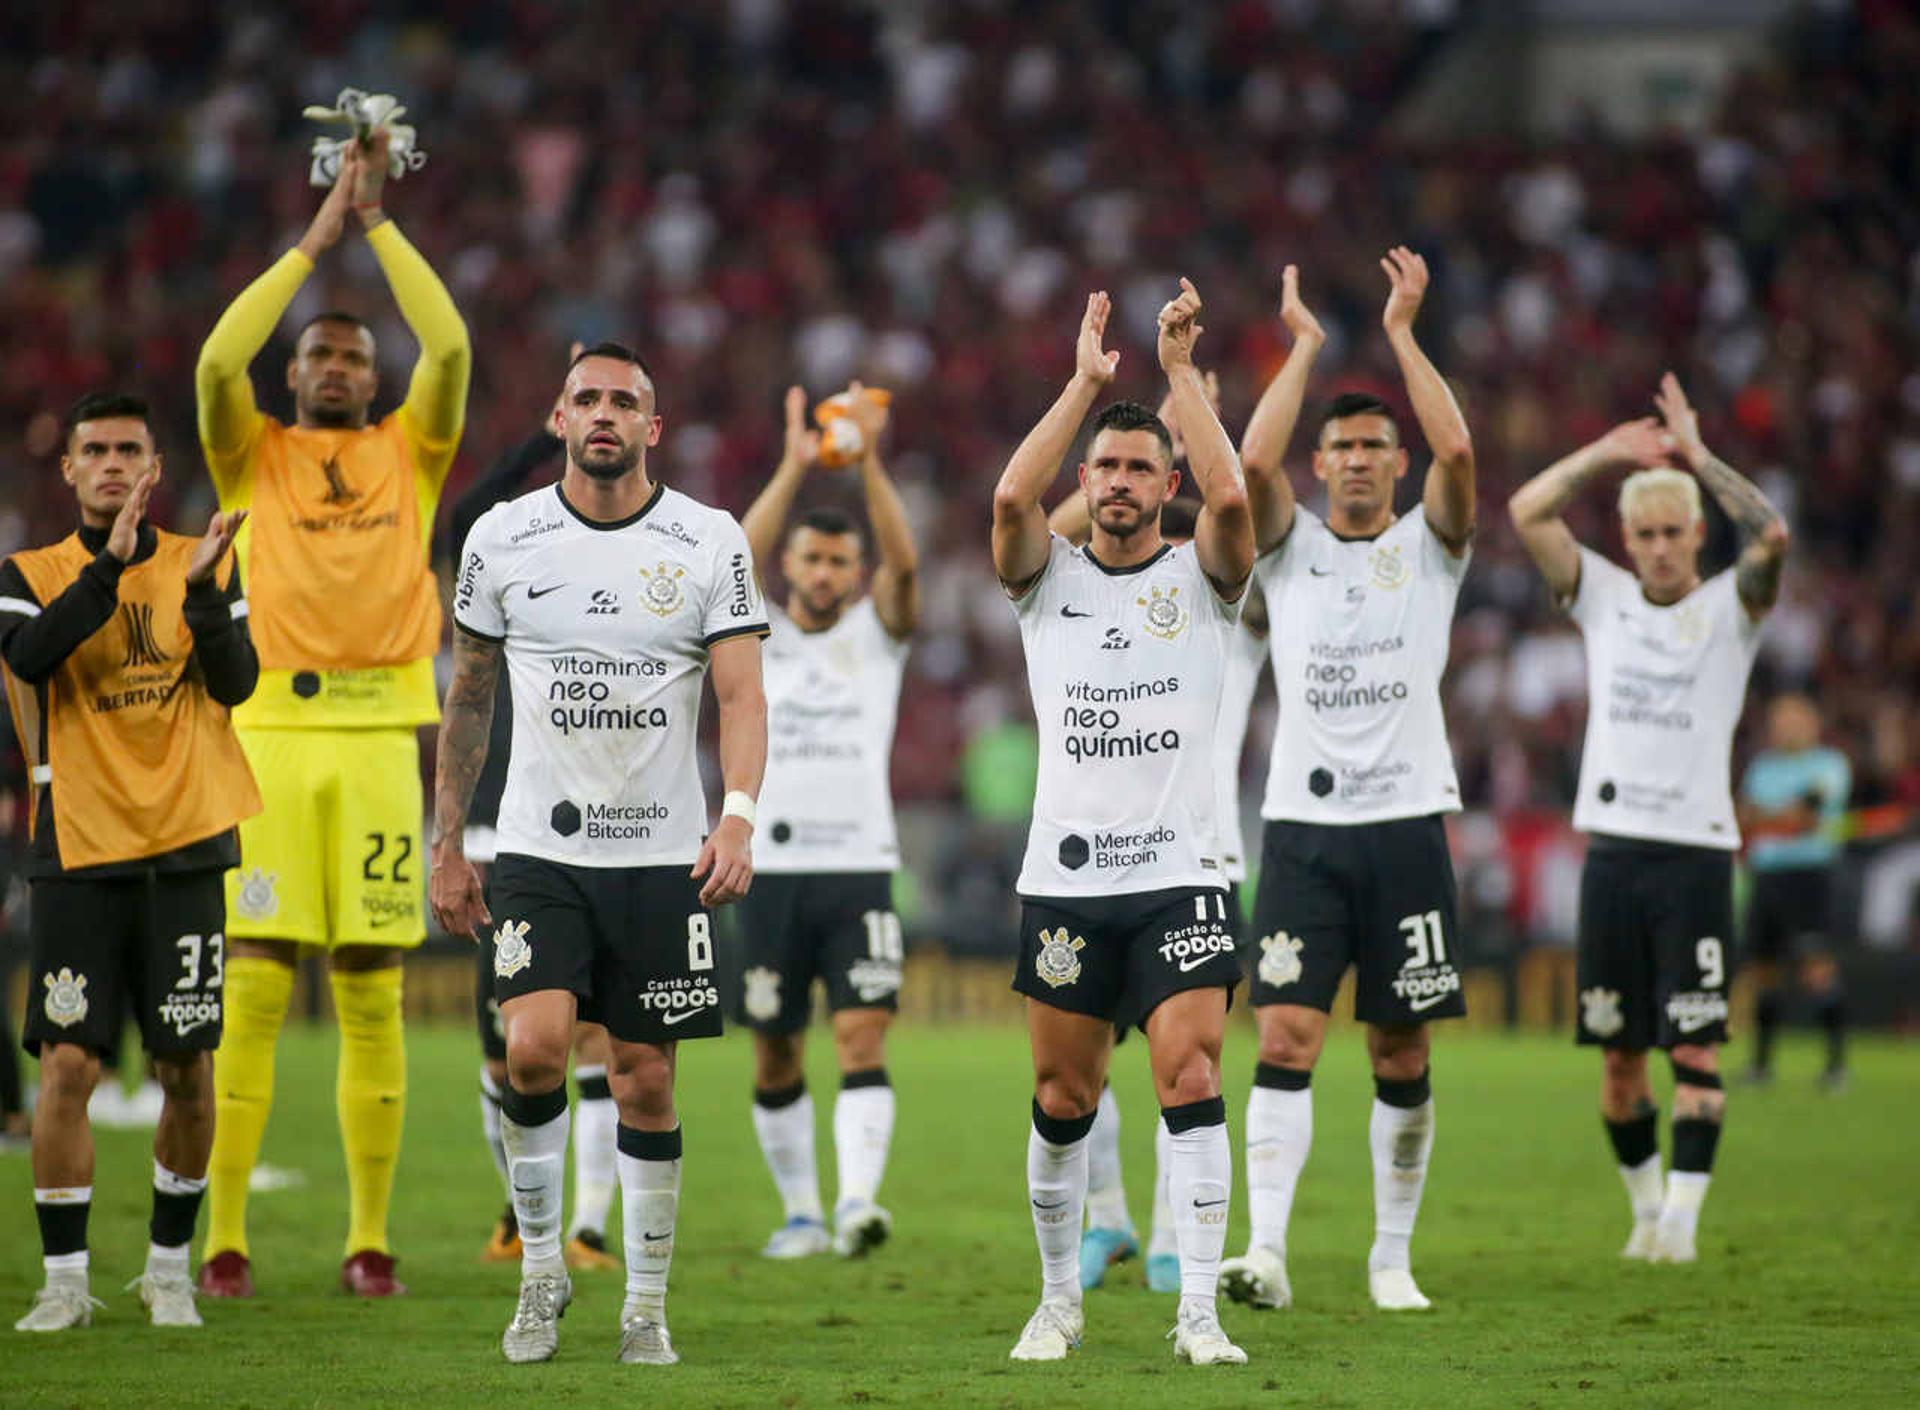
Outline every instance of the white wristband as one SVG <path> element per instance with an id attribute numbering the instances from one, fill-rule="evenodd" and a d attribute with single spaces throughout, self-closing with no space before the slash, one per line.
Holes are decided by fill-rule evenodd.
<path id="1" fill-rule="evenodd" d="M 751 829 L 754 825 L 756 820 L 756 803 L 754 798 L 743 791 L 735 790 L 727 793 L 723 799 L 722 818 L 735 817 L 742 819 Z"/>

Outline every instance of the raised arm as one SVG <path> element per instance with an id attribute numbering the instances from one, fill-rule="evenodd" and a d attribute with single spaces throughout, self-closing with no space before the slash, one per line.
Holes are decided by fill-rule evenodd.
<path id="1" fill-rule="evenodd" d="M 1580 580 L 1579 546 L 1561 515 L 1564 507 L 1585 483 L 1601 473 L 1665 464 L 1668 444 L 1656 421 L 1648 418 L 1620 425 L 1596 441 L 1559 460 L 1521 486 L 1509 500 L 1509 516 L 1521 540 L 1545 578 L 1556 601 L 1564 605 L 1575 598 Z"/>
<path id="2" fill-rule="evenodd" d="M 448 933 L 478 940 L 481 928 L 491 923 L 478 873 L 464 854 L 464 832 L 475 788 L 487 753 L 503 647 L 457 627 L 453 634 L 454 667 L 443 708 L 436 760 L 430 901 L 437 920 Z"/>
<path id="3" fill-rule="evenodd" d="M 1656 401 L 1676 453 L 1708 489 L 1736 526 L 1741 544 L 1735 579 L 1738 593 L 1749 615 L 1757 621 L 1776 603 L 1789 539 L 1786 522 L 1755 485 L 1707 450 L 1700 435 L 1697 416 L 1676 377 L 1670 371 L 1663 376 Z"/>
<path id="4" fill-rule="evenodd" d="M 136 482 L 119 510 L 105 546 L 92 561 L 83 566 L 74 581 L 48 603 L 39 603 L 17 565 L 10 559 L 0 566 L 0 657 L 14 676 L 31 685 L 47 681 L 73 652 L 111 619 L 118 605 L 118 587 L 123 570 L 137 550 L 139 529 L 158 471 L 149 471 Z"/>
<path id="5" fill-rule="evenodd" d="M 912 633 L 919 617 L 918 555 L 904 505 L 884 466 L 877 446 L 888 421 L 888 407 L 864 395 L 860 382 L 852 383 L 853 417 L 860 426 L 865 450 L 859 469 L 877 560 L 870 588 L 878 618 L 894 639 L 903 640 Z"/>
<path id="6" fill-rule="evenodd" d="M 1475 464 L 1470 432 L 1451 390 L 1414 338 L 1413 325 L 1428 286 L 1429 274 L 1424 258 L 1403 246 L 1392 248 L 1380 262 L 1392 285 L 1382 321 L 1399 365 L 1414 412 L 1433 457 L 1423 488 L 1423 506 L 1429 527 L 1456 558 L 1468 549 L 1476 521 Z"/>
<path id="7" fill-rule="evenodd" d="M 1294 341 L 1287 357 L 1263 394 L 1245 430 L 1240 452 L 1258 553 L 1267 553 L 1286 539 L 1293 525 L 1296 502 L 1283 460 L 1299 419 L 1311 366 L 1327 339 L 1324 330 L 1299 297 L 1297 267 L 1290 264 L 1283 270 L 1282 320 Z"/>
<path id="8" fill-rule="evenodd" d="M 1202 304 L 1193 284 L 1182 277 L 1180 295 L 1163 307 L 1159 315 L 1157 353 L 1169 381 L 1175 419 L 1182 429 L 1188 468 L 1203 500 L 1193 535 L 1197 560 L 1217 592 L 1225 601 L 1237 601 L 1243 592 L 1254 561 L 1254 536 L 1240 460 L 1207 397 L 1206 380 L 1192 361 L 1193 347 L 1203 329 L 1196 320 Z"/>
<path id="9" fill-rule="evenodd" d="M 739 794 L 750 800 L 757 797 L 763 781 L 767 752 L 766 705 L 763 687 L 760 637 L 742 634 L 714 643 L 708 663 L 719 712 L 719 748 L 723 787 L 728 796 Z M 706 878 L 700 894 L 702 905 L 719 906 L 746 896 L 752 880 L 751 838 L 754 824 L 740 816 L 726 812 L 704 842 L 691 875 Z"/>
<path id="10" fill-rule="evenodd" d="M 1102 340 L 1111 308 L 1109 296 L 1103 291 L 1089 295 L 1076 346 L 1076 367 L 1073 377 L 1051 407 L 1013 453 L 995 489 L 993 505 L 992 552 L 997 575 L 1011 597 L 1022 597 L 1047 564 L 1050 536 L 1039 499 L 1051 483 L 1101 390 L 1113 379 L 1119 360 L 1119 351 L 1103 351 Z"/>
<path id="11" fill-rule="evenodd" d="M 805 425 L 806 392 L 798 385 L 789 387 L 785 399 L 785 424 L 782 457 L 773 475 L 740 521 L 755 563 L 759 565 L 764 579 L 767 565 L 773 562 L 795 499 L 818 453 L 819 436 Z"/>
<path id="12" fill-rule="evenodd" d="M 248 625 L 248 609 L 236 563 L 229 564 L 223 585 L 219 569 L 249 511 L 216 512 L 197 548 L 186 573 L 183 612 L 193 643 L 193 654 L 200 667 L 209 697 L 230 709 L 250 698 L 258 682 L 259 663 Z"/>

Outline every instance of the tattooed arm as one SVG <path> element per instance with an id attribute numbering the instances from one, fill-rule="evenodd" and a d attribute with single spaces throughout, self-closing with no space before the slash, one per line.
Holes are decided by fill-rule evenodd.
<path id="1" fill-rule="evenodd" d="M 1734 522 L 1742 545 L 1735 572 L 1736 589 L 1750 616 L 1758 621 L 1776 602 L 1789 538 L 1786 522 L 1757 486 L 1708 451 L 1699 432 L 1697 416 L 1674 374 L 1664 374 L 1656 401 L 1678 454 Z"/>
<path id="2" fill-rule="evenodd" d="M 445 700 L 437 751 L 430 900 L 437 921 L 451 934 L 478 939 L 480 928 L 490 924 L 478 873 L 464 855 L 464 830 L 475 787 L 486 757 L 502 650 L 501 644 L 460 628 L 454 632 L 454 673 Z"/>
<path id="3" fill-rule="evenodd" d="M 1597 440 L 1568 455 L 1531 478 L 1512 495 L 1508 508 L 1516 533 L 1545 578 L 1556 603 L 1564 607 L 1575 599 L 1580 585 L 1581 561 L 1577 542 L 1561 514 L 1565 506 L 1594 476 L 1618 470 L 1643 468 L 1664 463 L 1667 449 L 1656 424 L 1649 418 L 1620 425 Z"/>

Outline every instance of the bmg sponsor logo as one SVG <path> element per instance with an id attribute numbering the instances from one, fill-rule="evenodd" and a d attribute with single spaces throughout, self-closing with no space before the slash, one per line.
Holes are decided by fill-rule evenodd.
<path id="1" fill-rule="evenodd" d="M 729 608 L 730 615 L 735 619 L 749 617 L 753 611 L 751 575 L 746 557 L 743 553 L 736 552 L 730 556 L 729 564 L 732 586 L 732 598 Z"/>

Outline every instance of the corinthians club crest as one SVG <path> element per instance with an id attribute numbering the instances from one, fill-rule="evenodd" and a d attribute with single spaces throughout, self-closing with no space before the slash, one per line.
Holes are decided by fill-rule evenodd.
<path id="1" fill-rule="evenodd" d="M 1404 586 L 1411 578 L 1411 571 L 1403 561 L 1401 547 L 1376 546 L 1370 557 L 1372 581 L 1375 586 L 1387 590 L 1395 590 Z"/>
<path id="2" fill-rule="evenodd" d="M 1300 956 L 1304 946 L 1301 940 L 1280 931 L 1260 939 L 1262 954 L 1258 964 L 1258 975 L 1262 982 L 1276 989 L 1296 982 L 1303 974 L 1303 963 Z"/>
<path id="3" fill-rule="evenodd" d="M 759 1022 L 769 1021 L 778 1016 L 780 1009 L 781 974 L 765 966 L 756 966 L 743 972 L 744 994 L 743 1006 L 748 1017 Z"/>
<path id="4" fill-rule="evenodd" d="M 498 929 L 494 938 L 494 974 L 500 978 L 510 978 L 531 964 L 531 947 L 526 938 L 530 923 L 508 919 Z"/>
<path id="5" fill-rule="evenodd" d="M 1158 587 L 1152 587 L 1149 596 L 1137 598 L 1137 603 L 1145 607 L 1145 630 L 1151 635 L 1170 641 L 1177 637 L 1188 623 L 1190 614 L 1178 601 L 1179 587 L 1171 587 L 1164 592 Z"/>
<path id="6" fill-rule="evenodd" d="M 1062 927 L 1050 932 L 1043 929 L 1039 934 L 1041 946 L 1035 961 L 1037 975 L 1053 989 L 1075 982 L 1083 971 L 1078 953 L 1086 944 L 1084 938 L 1076 936 L 1070 937 L 1066 928 Z"/>
<path id="7" fill-rule="evenodd" d="M 242 875 L 234 909 L 243 917 L 252 920 L 264 920 L 277 913 L 277 874 L 266 872 L 259 868 L 253 868 Z"/>
<path id="8" fill-rule="evenodd" d="M 638 569 L 643 580 L 641 602 L 646 609 L 663 618 L 670 616 L 683 605 L 685 598 L 680 581 L 686 574 L 686 569 L 662 562 L 652 571 L 645 568 Z"/>
<path id="9" fill-rule="evenodd" d="M 1603 1040 L 1617 1034 L 1624 1028 L 1624 1019 L 1621 1010 L 1621 993 L 1617 990 L 1599 987 L 1582 990 L 1579 996 L 1582 1008 L 1582 1022 L 1587 1031 Z"/>
<path id="10" fill-rule="evenodd" d="M 86 1017 L 90 1006 L 85 991 L 89 981 L 84 974 L 76 976 L 69 967 L 62 967 L 57 973 L 42 975 L 45 988 L 44 1012 L 50 1021 L 60 1027 L 71 1027 Z"/>

